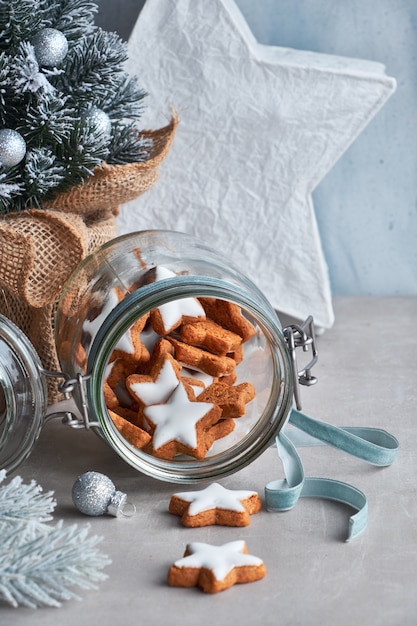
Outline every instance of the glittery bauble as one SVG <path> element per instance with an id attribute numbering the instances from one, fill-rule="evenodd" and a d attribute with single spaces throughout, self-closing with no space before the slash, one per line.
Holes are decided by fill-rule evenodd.
<path id="1" fill-rule="evenodd" d="M 10 168 L 20 163 L 23 159 L 26 153 L 26 143 L 23 137 L 16 131 L 12 129 L 0 129 L 0 165 L 6 168 Z"/>
<path id="2" fill-rule="evenodd" d="M 68 42 L 64 34 L 58 30 L 51 28 L 44 28 L 35 34 L 31 41 L 35 52 L 36 58 L 40 66 L 45 67 L 54 67 L 59 65 L 65 57 L 68 51 Z"/>
<path id="3" fill-rule="evenodd" d="M 111 121 L 108 115 L 102 110 L 96 106 L 92 106 L 86 111 L 82 115 L 82 120 L 88 120 L 94 127 L 96 131 L 105 136 L 110 136 L 111 130 Z"/>
<path id="4" fill-rule="evenodd" d="M 94 471 L 90 471 L 79 476 L 74 483 L 72 491 L 72 497 L 74 504 L 79 511 L 90 516 L 100 516 L 107 513 L 116 516 L 122 513 L 126 500 L 126 495 L 116 489 L 112 481 L 105 475 Z"/>

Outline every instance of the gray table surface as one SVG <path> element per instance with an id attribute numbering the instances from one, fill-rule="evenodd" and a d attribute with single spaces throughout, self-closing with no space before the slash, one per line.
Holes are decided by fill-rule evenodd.
<path id="1" fill-rule="evenodd" d="M 229 624 L 233 615 L 233 624 L 331 625 L 400 626 L 417 624 L 417 600 L 416 587 L 417 551 L 416 340 L 417 298 L 334 298 L 336 321 L 334 327 L 319 337 L 318 385 L 303 391 L 303 410 L 314 417 L 339 425 L 373 426 L 386 429 L 399 438 L 401 449 L 392 467 L 376 468 L 327 446 L 299 449 L 307 475 L 324 476 L 349 482 L 366 493 L 369 505 L 368 528 L 350 543 L 344 541 L 350 512 L 346 506 L 318 499 L 301 499 L 293 510 L 283 513 L 259 512 L 246 528 L 207 527 L 187 530 L 167 510 L 171 494 L 184 489 L 143 476 L 121 461 L 109 447 L 91 432 L 73 430 L 57 421 L 46 425 L 34 453 L 18 472 L 25 480 L 34 479 L 46 490 L 53 490 L 58 504 L 53 519 L 83 525 L 90 522 L 91 533 L 103 536 L 102 549 L 113 561 L 105 570 L 109 577 L 94 591 L 80 591 L 81 601 L 71 600 L 58 609 L 16 609 L 0 606 L 1 626 L 44 626 L 138 624 Z M 265 579 L 252 584 L 238 585 L 216 595 L 205 595 L 200 589 L 169 588 L 165 581 L 170 564 L 182 556 L 185 545 L 192 540 L 218 544 L 244 538 L 251 553 L 262 558 L 268 569 Z M 90 469 L 106 473 L 137 507 L 137 513 L 128 519 L 110 517 L 86 518 L 73 507 L 70 490 L 77 476 Z M 249 467 L 221 481 L 225 487 L 257 490 L 262 496 L 266 482 L 284 476 L 275 448 L 270 448 Z"/>

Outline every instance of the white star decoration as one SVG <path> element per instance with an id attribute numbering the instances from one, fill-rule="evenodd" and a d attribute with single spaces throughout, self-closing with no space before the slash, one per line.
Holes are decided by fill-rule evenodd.
<path id="1" fill-rule="evenodd" d="M 215 546 L 205 543 L 195 542 L 188 544 L 187 550 L 190 554 L 175 562 L 176 567 L 202 568 L 209 569 L 217 580 L 223 580 L 235 567 L 254 566 L 258 566 L 262 564 L 262 559 L 245 553 L 246 545 L 243 540 L 237 540 L 219 546 Z"/>
<path id="2" fill-rule="evenodd" d="M 129 71 L 136 74 L 149 93 L 147 127 L 153 127 L 161 121 L 153 117 L 154 111 L 168 115 L 171 105 L 179 111 L 180 123 L 172 149 L 161 169 L 161 180 L 144 195 L 122 208 L 119 225 L 121 231 L 161 228 L 186 231 L 221 251 L 258 285 L 278 310 L 298 318 L 313 314 L 317 325 L 326 328 L 333 323 L 330 285 L 310 194 L 343 153 L 366 126 L 395 89 L 395 81 L 385 75 L 383 66 L 377 63 L 262 45 L 256 41 L 233 0 L 147 0 L 129 41 Z"/>

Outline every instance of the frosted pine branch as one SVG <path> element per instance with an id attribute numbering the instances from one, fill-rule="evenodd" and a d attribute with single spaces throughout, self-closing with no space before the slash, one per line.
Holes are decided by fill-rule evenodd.
<path id="1" fill-rule="evenodd" d="M 52 513 L 56 506 L 56 502 L 52 497 L 53 493 L 49 492 L 43 493 L 41 487 L 33 481 L 29 484 L 23 484 L 21 476 L 16 476 L 7 484 L 0 487 L 0 523 L 10 523 L 20 521 L 36 520 L 42 523 L 52 520 Z M 6 474 L 5 470 L 0 470 L 0 484 L 4 481 Z"/>
<path id="2" fill-rule="evenodd" d="M 50 24 L 59 30 L 63 31 L 70 42 L 86 35 L 93 31 L 95 27 L 94 22 L 94 14 L 98 12 L 98 5 L 94 2 L 89 2 L 85 0 L 60 0 L 59 2 L 51 3 L 46 10 L 48 19 L 50 20 Z"/>
<path id="3" fill-rule="evenodd" d="M 23 187 L 21 183 L 10 183 L 1 182 L 1 175 L 0 177 L 0 203 L 1 205 L 2 198 L 8 200 L 14 196 L 12 195 L 21 192 Z"/>
<path id="4" fill-rule="evenodd" d="M 9 535 L 3 535 L 0 550 L 0 600 L 16 607 L 20 605 L 32 608 L 44 606 L 59 607 L 64 600 L 79 598 L 69 587 L 77 586 L 83 589 L 97 589 L 97 584 L 108 577 L 100 570 L 111 562 L 97 550 L 97 545 L 101 540 L 98 536 L 87 537 L 88 527 L 80 529 L 75 525 L 64 528 L 61 521 L 32 541 L 19 544 L 16 540 L 16 530 L 12 530 Z"/>
<path id="5" fill-rule="evenodd" d="M 27 92 L 34 94 L 40 90 L 53 93 L 54 89 L 48 80 L 44 72 L 41 72 L 35 55 L 33 46 L 29 42 L 23 41 L 20 45 L 15 56 L 14 63 L 10 72 L 10 82 L 16 94 L 20 98 Z"/>
<path id="6" fill-rule="evenodd" d="M 60 606 L 62 601 L 78 597 L 71 589 L 74 585 L 84 589 L 96 589 L 97 584 L 107 577 L 101 570 L 110 563 L 109 559 L 96 548 L 102 539 L 96 536 L 88 537 L 89 525 L 79 528 L 76 524 L 65 528 L 61 520 L 54 526 L 45 523 L 52 519 L 51 514 L 56 504 L 51 492 L 43 493 L 41 487 L 33 481 L 26 486 L 20 477 L 16 477 L 7 484 L 0 487 L 0 603 L 5 602 L 15 607 L 21 605 L 33 608 L 44 606 Z M 0 470 L 0 483 L 4 480 L 6 473 Z"/>
<path id="7" fill-rule="evenodd" d="M 146 138 L 138 137 L 137 131 L 133 125 L 130 127 L 115 128 L 113 131 L 113 136 L 112 143 L 110 147 L 110 156 L 107 161 L 111 164 L 122 164 L 131 162 L 144 160 L 148 157 L 153 143 Z"/>

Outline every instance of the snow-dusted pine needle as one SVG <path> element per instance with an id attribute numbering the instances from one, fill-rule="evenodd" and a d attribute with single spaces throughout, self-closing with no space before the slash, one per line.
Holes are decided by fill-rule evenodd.
<path id="1" fill-rule="evenodd" d="M 52 519 L 52 513 L 56 506 L 56 502 L 53 498 L 53 492 L 49 492 L 43 493 L 42 488 L 34 480 L 29 484 L 24 484 L 21 476 L 16 476 L 7 484 L 0 487 L 0 522 L 12 522 L 20 520 L 27 520 L 31 519 L 40 522 L 46 522 Z M 6 476 L 5 470 L 0 470 L 0 483 L 2 483 Z"/>

